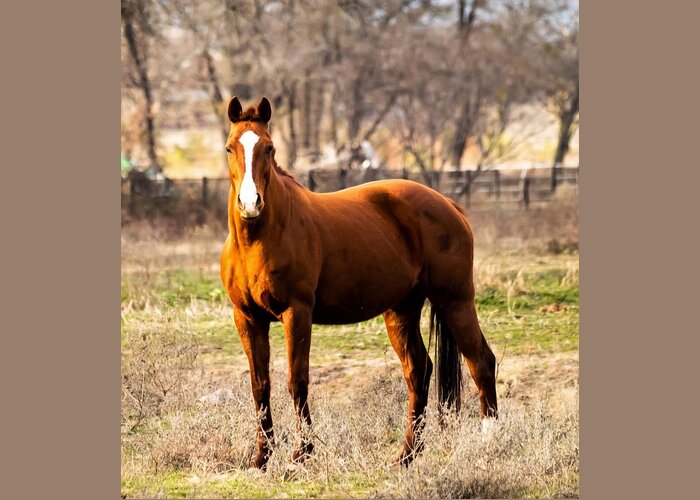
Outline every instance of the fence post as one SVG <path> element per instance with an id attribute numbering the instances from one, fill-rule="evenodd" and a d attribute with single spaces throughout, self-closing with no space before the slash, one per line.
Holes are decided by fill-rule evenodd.
<path id="1" fill-rule="evenodd" d="M 500 171 L 496 170 L 494 170 L 494 178 L 495 190 L 496 200 L 500 200 L 501 185 L 500 180 Z"/>
<path id="2" fill-rule="evenodd" d="M 206 176 L 202 176 L 202 180 L 201 193 L 201 197 L 200 204 L 198 208 L 196 217 L 197 221 L 197 224 L 202 225 L 205 223 L 206 219 L 208 200 L 208 180 Z"/>
<path id="3" fill-rule="evenodd" d="M 202 179 L 202 206 L 206 209 L 208 206 L 209 199 L 208 186 L 208 179 L 205 175 Z"/>
<path id="4" fill-rule="evenodd" d="M 466 178 L 465 192 L 466 196 L 466 202 L 465 204 L 467 208 L 471 208 L 471 200 L 472 178 L 472 172 L 471 170 L 465 170 Z"/>
<path id="5" fill-rule="evenodd" d="M 555 190 L 557 186 L 557 166 L 556 164 L 552 166 L 551 179 L 551 191 L 555 191 Z"/>
<path id="6" fill-rule="evenodd" d="M 441 190 L 441 172 L 437 170 L 434 170 L 432 175 L 434 184 L 434 189 L 439 192 L 443 192 Z"/>
<path id="7" fill-rule="evenodd" d="M 129 183 L 129 212 L 130 216 L 133 216 L 135 212 L 135 189 L 134 176 L 130 174 L 128 179 Z"/>
<path id="8" fill-rule="evenodd" d="M 526 210 L 529 206 L 530 200 L 530 195 L 529 191 L 530 187 L 530 178 L 526 176 L 523 182 L 523 199 Z"/>

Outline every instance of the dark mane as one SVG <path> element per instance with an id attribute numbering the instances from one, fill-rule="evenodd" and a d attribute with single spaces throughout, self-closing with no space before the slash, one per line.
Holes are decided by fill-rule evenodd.
<path id="1" fill-rule="evenodd" d="M 258 115 L 257 110 L 254 106 L 249 106 L 246 110 L 242 112 L 240 116 L 235 122 L 241 122 L 245 121 L 252 122 L 264 122 Z"/>

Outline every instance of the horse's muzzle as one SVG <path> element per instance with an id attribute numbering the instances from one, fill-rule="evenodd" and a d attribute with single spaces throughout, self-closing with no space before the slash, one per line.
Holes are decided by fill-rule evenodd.
<path id="1" fill-rule="evenodd" d="M 254 203 L 243 203 L 238 196 L 238 206 L 239 212 L 242 218 L 246 220 L 256 219 L 261 213 L 264 206 L 264 203 L 259 193 L 256 195 L 256 199 Z"/>

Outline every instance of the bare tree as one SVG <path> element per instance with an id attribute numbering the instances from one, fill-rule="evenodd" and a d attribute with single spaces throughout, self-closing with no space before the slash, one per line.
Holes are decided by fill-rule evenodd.
<path id="1" fill-rule="evenodd" d="M 144 103 L 143 119 L 144 117 L 148 159 L 151 165 L 161 169 L 157 158 L 153 106 L 154 102 L 151 82 L 148 71 L 149 54 L 148 47 L 148 40 L 154 33 L 153 26 L 151 22 L 151 6 L 149 0 L 121 0 L 121 12 L 123 35 L 128 47 L 129 54 L 133 63 L 137 77 L 137 84 L 143 95 Z"/>
<path id="2" fill-rule="evenodd" d="M 548 46 L 547 54 L 551 63 L 547 86 L 548 90 L 549 108 L 559 121 L 559 131 L 557 145 L 553 162 L 554 166 L 561 165 L 569 149 L 570 140 L 575 130 L 577 117 L 579 109 L 579 75 L 578 64 L 579 60 L 578 47 L 578 13 L 576 12 L 569 20 L 569 26 L 562 29 L 560 37 L 554 43 L 554 47 Z"/>

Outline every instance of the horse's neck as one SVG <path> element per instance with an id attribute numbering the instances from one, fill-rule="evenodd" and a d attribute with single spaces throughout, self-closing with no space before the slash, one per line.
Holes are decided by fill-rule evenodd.
<path id="1" fill-rule="evenodd" d="M 241 220 L 234 203 L 229 203 L 229 228 L 232 235 L 237 241 L 239 247 L 246 248 L 257 242 L 265 243 L 269 242 L 273 244 L 280 241 L 282 233 L 287 225 L 287 219 L 289 215 L 291 203 L 291 197 L 295 195 L 281 176 L 274 171 L 270 174 L 270 180 L 265 197 L 265 206 L 260 223 L 249 226 Z M 232 191 L 231 197 L 236 196 Z"/>

